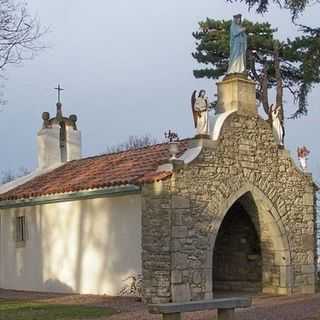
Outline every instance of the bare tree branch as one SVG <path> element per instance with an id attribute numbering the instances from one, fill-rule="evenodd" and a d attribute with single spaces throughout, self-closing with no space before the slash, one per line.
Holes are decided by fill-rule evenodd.
<path id="1" fill-rule="evenodd" d="M 49 30 L 41 27 L 39 21 L 36 17 L 32 17 L 28 12 L 25 2 L 19 2 L 16 0 L 0 0 L 0 73 L 3 73 L 7 66 L 13 64 L 19 64 L 26 60 L 29 60 L 33 58 L 37 52 L 38 52 L 45 47 L 40 41 L 41 37 Z"/>
<path id="2" fill-rule="evenodd" d="M 18 171 L 14 172 L 14 171 L 9 169 L 7 170 L 3 170 L 0 175 L 0 185 L 3 184 L 10 182 L 20 177 L 22 177 L 28 175 L 31 171 L 28 169 L 24 167 L 20 167 Z"/>
<path id="3" fill-rule="evenodd" d="M 109 146 L 107 149 L 107 153 L 115 153 L 128 150 L 132 150 L 137 149 L 156 144 L 159 143 L 157 139 L 147 134 L 143 136 L 129 136 L 128 140 L 124 142 L 117 145 Z"/>

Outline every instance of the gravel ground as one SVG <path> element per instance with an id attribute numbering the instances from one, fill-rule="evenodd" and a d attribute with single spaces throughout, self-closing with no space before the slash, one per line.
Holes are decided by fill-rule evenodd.
<path id="1" fill-rule="evenodd" d="M 147 311 L 145 305 L 133 298 L 114 297 L 93 295 L 57 294 L 40 293 L 5 290 L 0 289 L 0 299 L 12 299 L 33 300 L 42 301 L 48 303 L 92 305 L 106 307 L 114 309 L 118 313 L 106 319 L 111 320 L 160 320 L 160 317 L 156 315 L 150 315 Z M 248 309 L 237 311 L 237 320 L 320 320 L 320 294 L 313 295 L 301 295 L 289 297 L 283 296 L 259 295 L 253 298 L 253 306 Z M 216 313 L 215 311 L 205 311 L 203 312 L 188 313 L 183 315 L 183 320 L 213 320 Z"/>

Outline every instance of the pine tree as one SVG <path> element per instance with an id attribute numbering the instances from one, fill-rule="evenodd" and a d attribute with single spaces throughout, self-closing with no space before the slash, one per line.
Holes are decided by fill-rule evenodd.
<path id="1" fill-rule="evenodd" d="M 275 88 L 277 92 L 276 104 L 282 106 L 283 104 L 283 91 L 287 90 L 292 94 L 294 102 L 298 102 L 298 109 L 293 113 L 292 118 L 307 113 L 307 96 L 313 84 L 320 82 L 319 76 L 320 64 L 316 61 L 319 56 L 320 44 L 316 39 L 317 35 L 314 30 L 310 30 L 306 27 L 303 29 L 304 35 L 293 40 L 280 41 L 275 38 L 275 32 L 278 30 L 274 28 L 268 23 L 254 23 L 244 19 L 243 24 L 247 31 L 248 35 L 248 46 L 247 71 L 250 78 L 258 83 L 257 94 L 257 99 L 262 105 L 265 113 L 269 115 L 270 106 L 268 93 L 271 88 Z M 217 79 L 226 74 L 228 66 L 229 50 L 229 32 L 231 21 L 207 19 L 199 23 L 200 29 L 192 34 L 196 41 L 196 50 L 192 55 L 199 63 L 207 66 L 193 71 L 196 78 L 205 78 Z"/>
<path id="2" fill-rule="evenodd" d="M 296 117 L 300 115 L 306 115 L 308 111 L 308 104 L 307 97 L 313 86 L 320 83 L 320 28 L 312 28 L 300 25 L 300 30 L 304 35 L 297 37 L 292 41 L 288 39 L 286 45 L 284 48 L 285 55 L 292 61 L 299 66 L 288 68 L 287 74 L 291 76 L 291 81 L 296 83 L 296 91 L 293 92 L 295 98 L 298 103 L 298 108 L 293 117 Z"/>
<path id="3" fill-rule="evenodd" d="M 249 9 L 255 8 L 258 13 L 264 13 L 268 11 L 269 7 L 272 3 L 277 5 L 281 8 L 285 8 L 289 10 L 291 12 L 293 20 L 297 18 L 299 14 L 300 14 L 305 10 L 308 5 L 315 2 L 319 2 L 319 0 L 264 0 L 226 0 L 229 2 L 243 2 L 247 5 Z"/>

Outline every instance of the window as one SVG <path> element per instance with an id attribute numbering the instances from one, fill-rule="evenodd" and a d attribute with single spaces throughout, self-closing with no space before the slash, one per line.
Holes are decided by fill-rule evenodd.
<path id="1" fill-rule="evenodd" d="M 16 241 L 19 242 L 24 242 L 26 239 L 26 231 L 25 216 L 20 216 L 16 217 Z"/>

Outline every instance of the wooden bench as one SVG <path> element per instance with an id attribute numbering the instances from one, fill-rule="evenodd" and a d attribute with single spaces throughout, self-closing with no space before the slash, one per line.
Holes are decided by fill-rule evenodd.
<path id="1" fill-rule="evenodd" d="M 155 314 L 162 314 L 162 320 L 181 320 L 181 313 L 198 311 L 218 309 L 218 320 L 229 320 L 234 319 L 235 313 L 235 308 L 245 308 L 251 306 L 251 298 L 241 297 L 238 298 L 222 298 L 210 300 L 196 301 L 192 302 L 178 303 L 154 304 L 148 305 L 148 309 L 150 313 Z"/>

